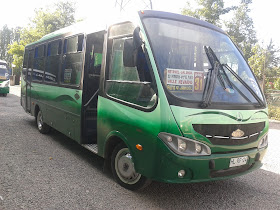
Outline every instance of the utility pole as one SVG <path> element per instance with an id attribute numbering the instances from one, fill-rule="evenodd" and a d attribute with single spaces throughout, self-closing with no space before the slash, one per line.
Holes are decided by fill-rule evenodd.
<path id="1" fill-rule="evenodd" d="M 265 90 L 265 77 L 266 63 L 266 50 L 265 48 L 264 55 L 264 59 L 263 74 L 262 89 L 263 93 Z"/>

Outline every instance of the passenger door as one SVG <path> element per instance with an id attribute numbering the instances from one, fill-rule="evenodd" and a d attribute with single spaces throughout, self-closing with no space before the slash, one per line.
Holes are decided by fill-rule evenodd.
<path id="1" fill-rule="evenodd" d="M 28 53 L 28 62 L 26 74 L 26 111 L 29 112 L 31 111 L 31 91 L 32 83 L 31 85 L 32 79 L 32 72 L 33 66 L 34 54 L 34 50 L 30 50 Z"/>

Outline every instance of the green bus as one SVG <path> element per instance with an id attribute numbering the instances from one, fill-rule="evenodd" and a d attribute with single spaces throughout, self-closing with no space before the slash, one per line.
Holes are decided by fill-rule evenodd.
<path id="1" fill-rule="evenodd" d="M 0 95 L 4 96 L 5 98 L 9 92 L 9 83 L 10 85 L 9 76 L 9 72 L 7 62 L 3 60 L 0 60 Z"/>
<path id="2" fill-rule="evenodd" d="M 26 46 L 22 74 L 21 104 L 26 112 L 35 117 L 39 131 L 44 134 L 54 128 L 105 159 L 105 167 L 110 167 L 117 182 L 127 189 L 136 190 L 147 186 L 152 180 L 170 183 L 190 183 L 225 179 L 248 173 L 261 167 L 268 144 L 268 118 L 266 101 L 254 75 L 241 53 L 224 31 L 209 23 L 182 15 L 156 11 L 139 11 L 135 19 L 105 25 L 93 23 L 68 27 L 45 36 L 38 41 Z"/>

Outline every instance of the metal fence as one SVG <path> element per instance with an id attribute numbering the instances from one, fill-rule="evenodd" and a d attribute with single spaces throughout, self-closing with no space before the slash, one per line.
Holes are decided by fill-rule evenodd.
<path id="1" fill-rule="evenodd" d="M 266 98 L 268 104 L 274 106 L 279 106 L 280 108 L 280 90 L 267 90 L 265 94 Z"/>

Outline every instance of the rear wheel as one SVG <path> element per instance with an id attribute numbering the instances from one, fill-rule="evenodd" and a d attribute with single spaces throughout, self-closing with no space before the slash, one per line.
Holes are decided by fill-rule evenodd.
<path id="1" fill-rule="evenodd" d="M 125 144 L 123 143 L 119 143 L 115 148 L 112 155 L 111 160 L 111 166 L 112 172 L 116 181 L 123 187 L 130 190 L 138 190 L 142 189 L 152 182 L 151 181 L 142 175 L 136 172 L 134 166 L 133 160 L 129 150 Z"/>
<path id="2" fill-rule="evenodd" d="M 45 123 L 43 121 L 43 115 L 41 111 L 42 110 L 39 110 L 37 115 L 36 117 L 36 121 L 38 129 L 40 133 L 45 134 L 49 132 L 50 130 L 50 126 L 49 126 Z"/>
<path id="3" fill-rule="evenodd" d="M 6 97 L 7 95 L 7 93 L 4 93 L 3 96 Z"/>

